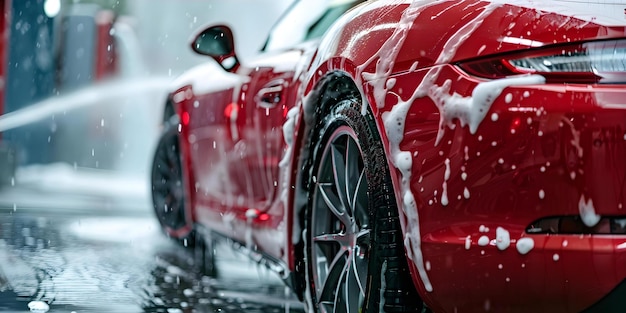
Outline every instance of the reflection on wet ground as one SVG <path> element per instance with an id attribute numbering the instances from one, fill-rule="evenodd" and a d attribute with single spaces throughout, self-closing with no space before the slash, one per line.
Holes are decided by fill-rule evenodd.
<path id="1" fill-rule="evenodd" d="M 85 210 L 81 212 L 31 208 L 25 209 L 0 206 L 0 312 L 29 312 L 28 303 L 37 299 L 49 304 L 51 312 L 303 312 L 303 306 L 276 276 L 229 249 L 225 244 L 217 245 L 219 277 L 201 276 L 194 266 L 193 251 L 177 244 L 163 236 L 153 216 L 147 210 L 107 212 Z"/>

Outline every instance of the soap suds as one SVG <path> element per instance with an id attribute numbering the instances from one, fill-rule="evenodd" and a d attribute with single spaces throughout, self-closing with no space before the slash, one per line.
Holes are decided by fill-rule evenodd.
<path id="1" fill-rule="evenodd" d="M 520 238 L 516 243 L 516 247 L 519 253 L 523 255 L 527 254 L 530 251 L 534 248 L 534 241 L 533 239 L 528 237 L 523 237 L 525 238 Z"/>
<path id="2" fill-rule="evenodd" d="M 505 229 L 501 227 L 497 227 L 496 232 L 496 246 L 497 246 L 499 250 L 503 250 L 507 249 L 510 245 L 510 236 L 509 232 Z"/>
<path id="3" fill-rule="evenodd" d="M 590 198 L 586 200 L 584 195 L 581 195 L 579 202 L 579 210 L 580 216 L 584 224 L 588 227 L 594 227 L 600 221 L 601 217 L 600 215 L 596 214 L 592 199 Z"/>
<path id="4" fill-rule="evenodd" d="M 490 241 L 488 237 L 486 236 L 481 236 L 478 241 L 478 245 L 481 246 L 486 246 L 488 245 Z"/>
<path id="5" fill-rule="evenodd" d="M 428 95 L 436 105 L 440 112 L 440 116 L 439 131 L 437 136 L 436 145 L 440 142 L 446 125 L 450 128 L 454 128 L 454 121 L 458 120 L 462 127 L 468 124 L 470 133 L 475 134 L 479 125 L 485 117 L 493 103 L 505 88 L 510 86 L 534 84 L 541 84 L 545 83 L 545 77 L 538 75 L 524 75 L 479 83 L 474 89 L 470 97 L 464 97 L 455 92 L 450 94 L 452 80 L 446 80 L 441 86 L 433 85 L 428 89 Z M 498 120 L 497 114 L 491 118 Z"/>

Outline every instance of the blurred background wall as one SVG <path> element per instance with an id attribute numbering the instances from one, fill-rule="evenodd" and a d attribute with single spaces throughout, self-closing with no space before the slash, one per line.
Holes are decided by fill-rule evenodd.
<path id="1" fill-rule="evenodd" d="M 8 164 L 5 148 L 10 147 L 16 164 L 21 167 L 38 164 L 64 163 L 75 170 L 87 168 L 118 171 L 143 177 L 147 172 L 152 156 L 152 150 L 160 131 L 159 127 L 164 101 L 170 81 L 187 69 L 203 62 L 214 62 L 208 58 L 194 54 L 188 46 L 192 35 L 208 24 L 227 24 L 233 29 L 240 58 L 244 62 L 256 53 L 263 45 L 270 28 L 294 0 L 4 0 L 0 0 L 0 7 L 3 11 L 0 52 L 3 65 L 0 69 L 0 181 L 9 179 L 3 172 Z"/>

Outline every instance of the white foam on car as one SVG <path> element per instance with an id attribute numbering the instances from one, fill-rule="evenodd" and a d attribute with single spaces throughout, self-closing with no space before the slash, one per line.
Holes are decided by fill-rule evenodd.
<path id="1" fill-rule="evenodd" d="M 413 261 L 426 291 L 432 292 L 433 288 L 425 268 L 421 247 L 421 240 L 419 218 L 416 201 L 410 187 L 410 182 L 412 170 L 412 158 L 410 152 L 400 150 L 399 146 L 404 136 L 404 125 L 408 110 L 416 96 L 427 94 L 417 90 L 426 90 L 418 86 L 412 97 L 407 101 L 399 100 L 398 104 L 393 107 L 391 111 L 383 113 L 383 120 L 387 136 L 389 140 L 392 163 L 402 174 L 401 186 L 402 208 L 411 226 L 405 234 L 404 244 L 406 248 L 409 259 Z M 415 20 L 420 13 L 421 6 L 431 1 L 413 1 L 405 10 L 394 32 L 375 54 L 366 62 L 358 68 L 357 80 L 361 80 L 360 73 L 373 86 L 376 105 L 380 108 L 384 107 L 384 98 L 387 92 L 387 79 L 390 74 L 397 55 L 405 40 L 409 30 Z M 377 59 L 375 73 L 363 73 L 363 69 Z M 362 114 L 366 113 L 367 102 L 363 101 Z"/>
<path id="2" fill-rule="evenodd" d="M 502 5 L 494 5 L 490 4 L 485 7 L 482 12 L 475 17 L 470 21 L 466 22 L 464 26 L 459 29 L 456 33 L 451 36 L 445 44 L 441 53 L 436 61 L 436 64 L 441 64 L 448 63 L 455 55 L 460 45 L 468 39 L 469 37 L 482 23 L 495 9 Z"/>
<path id="3" fill-rule="evenodd" d="M 297 105 L 290 109 L 287 114 L 287 118 L 282 128 L 283 132 L 283 138 L 286 144 L 287 149 L 284 155 L 279 164 L 280 167 L 284 167 L 288 165 L 291 159 L 292 151 L 292 147 L 294 138 L 295 130 L 295 123 L 299 116 L 300 109 L 301 105 Z"/>
<path id="4" fill-rule="evenodd" d="M 478 245 L 481 246 L 486 246 L 488 245 L 490 241 L 488 237 L 484 235 L 480 237 L 478 241 Z"/>
<path id="5" fill-rule="evenodd" d="M 479 83 L 474 89 L 471 96 L 467 97 L 462 96 L 456 93 L 450 94 L 452 80 L 447 80 L 440 86 L 434 85 L 429 88 L 428 94 L 440 111 L 440 117 L 439 130 L 436 141 L 436 146 L 443 137 L 444 133 L 445 127 L 454 128 L 454 121 L 458 120 L 463 128 L 467 124 L 471 133 L 475 134 L 478 127 L 488 113 L 491 106 L 506 87 L 520 85 L 541 84 L 545 83 L 545 77 L 538 75 L 524 75 L 488 81 Z"/>
<path id="6" fill-rule="evenodd" d="M 534 241 L 533 239 L 528 237 L 517 239 L 516 246 L 517 249 L 520 254 L 524 255 L 531 251 L 534 247 Z"/>
<path id="7" fill-rule="evenodd" d="M 561 119 L 561 123 L 568 126 L 570 130 L 572 137 L 571 141 L 570 139 L 570 144 L 575 148 L 577 152 L 577 156 L 582 159 L 584 151 L 581 144 L 580 143 L 580 132 L 576 130 L 576 129 L 572 122 L 567 117 L 563 116 Z"/>
<path id="8" fill-rule="evenodd" d="M 499 250 L 503 250 L 507 249 L 510 245 L 510 236 L 509 232 L 505 229 L 501 227 L 497 227 L 496 230 L 496 245 Z"/>
<path id="9" fill-rule="evenodd" d="M 389 39 L 384 42 L 376 53 L 372 55 L 370 59 L 365 62 L 357 68 L 357 79 L 361 79 L 361 77 L 373 87 L 373 94 L 377 108 L 383 108 L 385 104 L 385 98 L 390 84 L 386 83 L 389 76 L 390 76 L 398 54 L 406 39 L 408 33 L 412 26 L 416 18 L 420 15 L 422 6 L 436 1 L 421 0 L 423 1 L 413 1 L 403 13 L 400 20 Z M 378 60 L 376 64 L 375 72 L 364 72 L 364 69 L 376 60 Z M 363 102 L 362 114 L 366 114 L 366 103 Z"/>
<path id="10" fill-rule="evenodd" d="M 447 181 L 449 180 L 450 176 L 451 169 L 450 168 L 450 161 L 447 157 L 444 162 L 445 166 L 444 177 L 444 181 L 442 185 L 442 190 L 441 203 L 443 206 L 447 206 L 449 202 L 447 191 Z"/>
<path id="11" fill-rule="evenodd" d="M 592 198 L 588 198 L 586 201 L 584 195 L 581 195 L 579 202 L 579 210 L 580 216 L 584 224 L 588 227 L 594 227 L 600 221 L 601 217 L 600 215 L 596 214 Z"/>

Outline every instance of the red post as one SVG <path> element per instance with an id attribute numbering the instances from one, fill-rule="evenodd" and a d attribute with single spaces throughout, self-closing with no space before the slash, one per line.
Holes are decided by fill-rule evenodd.
<path id="1" fill-rule="evenodd" d="M 114 37 L 111 32 L 113 27 L 115 16 L 113 12 L 108 10 L 104 10 L 97 13 L 95 17 L 96 27 L 96 48 L 95 71 L 95 80 L 101 80 L 111 76 L 115 73 L 117 68 L 115 50 Z"/>
<path id="2" fill-rule="evenodd" d="M 0 14 L 0 83 L 0 115 L 4 114 L 5 91 L 5 87 L 7 83 L 7 51 L 9 44 L 9 32 L 10 28 L 8 25 L 10 21 L 10 4 L 11 0 L 0 0 L 0 9 L 2 9 L 2 14 Z"/>

